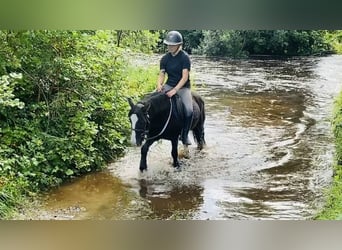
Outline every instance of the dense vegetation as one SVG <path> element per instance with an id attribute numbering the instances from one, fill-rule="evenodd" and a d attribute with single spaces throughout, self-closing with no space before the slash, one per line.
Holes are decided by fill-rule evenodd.
<path id="1" fill-rule="evenodd" d="M 132 32 L 105 31 L 25 31 L 20 32 L 0 31 L 0 142 L 0 218 L 8 214 L 8 209 L 18 203 L 17 197 L 21 194 L 28 194 L 54 186 L 71 177 L 99 169 L 122 153 L 126 145 L 127 134 L 129 126 L 127 118 L 127 102 L 125 96 L 142 93 L 150 89 L 155 80 L 151 80 L 140 73 L 138 78 L 134 79 L 136 69 L 130 69 L 127 60 L 128 54 L 135 50 L 146 52 L 152 50 L 160 34 L 146 31 Z"/>
<path id="2" fill-rule="evenodd" d="M 161 41 L 167 31 L 121 31 L 4 31 L 0 32 L 0 212 L 0 218 L 7 218 L 13 209 L 23 202 L 22 198 L 59 184 L 70 178 L 103 168 L 106 164 L 122 154 L 127 144 L 129 128 L 127 116 L 127 96 L 139 96 L 155 87 L 157 68 L 148 69 L 131 66 L 130 59 L 137 53 L 165 52 L 165 47 Z M 341 31 L 255 31 L 189 30 L 183 32 L 185 42 L 184 47 L 188 52 L 212 56 L 244 57 L 255 54 L 282 55 L 319 55 L 334 52 L 341 52 Z"/>
<path id="3" fill-rule="evenodd" d="M 254 55 L 298 56 L 319 55 L 327 54 L 339 49 L 338 47 L 341 42 L 341 32 L 335 31 L 324 31 L 310 30 L 306 31 L 292 30 L 266 30 L 262 31 L 258 30 L 206 30 L 202 31 L 188 31 L 184 32 L 186 41 L 185 48 L 190 52 L 212 56 L 222 56 L 238 58 L 242 58 Z"/>

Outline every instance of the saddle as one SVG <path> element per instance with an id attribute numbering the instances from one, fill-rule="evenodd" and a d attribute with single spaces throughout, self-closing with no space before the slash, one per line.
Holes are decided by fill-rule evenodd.
<path id="1" fill-rule="evenodd" d="M 183 121 L 185 117 L 184 108 L 183 109 L 183 104 L 179 95 L 175 94 L 171 99 L 173 107 L 173 110 L 172 110 L 174 117 L 178 120 Z M 200 113 L 199 107 L 193 96 L 192 95 L 193 111 L 193 121 L 197 121 L 199 117 Z"/>
<path id="2" fill-rule="evenodd" d="M 183 104 L 179 95 L 175 94 L 171 99 L 173 107 L 172 111 L 175 118 L 178 120 L 182 121 L 184 118 L 184 113 Z"/>

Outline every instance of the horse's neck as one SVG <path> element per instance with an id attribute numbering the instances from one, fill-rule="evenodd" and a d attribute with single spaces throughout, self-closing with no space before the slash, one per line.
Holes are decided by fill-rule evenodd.
<path id="1" fill-rule="evenodd" d="M 150 108 L 148 114 L 149 112 L 150 119 L 154 119 L 159 120 L 163 119 L 163 118 L 168 116 L 170 109 L 170 103 L 169 99 L 162 95 L 159 95 L 155 96 L 150 99 Z"/>

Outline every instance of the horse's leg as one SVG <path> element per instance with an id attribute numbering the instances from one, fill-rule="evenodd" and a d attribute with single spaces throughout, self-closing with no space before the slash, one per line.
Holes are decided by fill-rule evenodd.
<path id="1" fill-rule="evenodd" d="M 180 165 L 178 159 L 178 135 L 176 138 L 171 140 L 172 145 L 172 149 L 171 153 L 173 160 L 173 166 L 176 168 L 180 168 Z"/>
<path id="2" fill-rule="evenodd" d="M 147 153 L 149 149 L 149 148 L 153 143 L 155 141 L 149 140 L 151 141 L 146 141 L 144 145 L 141 148 L 141 153 L 140 166 L 139 168 L 141 172 L 144 172 L 142 171 L 147 170 Z"/>
<path id="3" fill-rule="evenodd" d="M 206 144 L 205 139 L 204 124 L 205 120 L 205 116 L 204 105 L 201 110 L 201 115 L 200 120 L 197 126 L 196 127 L 196 137 L 198 137 L 198 149 L 201 150 L 202 150 L 205 144 Z"/>
<path id="4" fill-rule="evenodd" d="M 200 135 L 200 139 L 198 145 L 198 149 L 201 150 L 202 150 L 206 142 L 205 143 L 204 128 L 203 124 L 200 125 L 199 133 Z"/>
<path id="5" fill-rule="evenodd" d="M 194 129 L 193 131 L 197 142 L 197 148 L 200 150 L 202 150 L 204 145 L 205 145 L 204 132 L 204 126 L 200 124 L 198 124 Z"/>
<path id="6" fill-rule="evenodd" d="M 190 157 L 190 151 L 188 145 L 183 145 L 183 157 L 187 159 L 191 158 Z"/>

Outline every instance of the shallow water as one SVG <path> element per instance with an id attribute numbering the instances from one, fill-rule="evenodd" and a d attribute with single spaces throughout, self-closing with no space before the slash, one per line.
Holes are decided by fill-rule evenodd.
<path id="1" fill-rule="evenodd" d="M 148 171 L 142 175 L 139 171 L 140 148 L 128 148 L 125 156 L 109 166 L 107 171 L 91 174 L 65 185 L 46 196 L 46 210 L 55 211 L 73 208 L 70 217 L 74 219 L 198 219 L 202 220 L 239 219 L 310 219 L 323 204 L 323 192 L 331 182 L 334 147 L 330 121 L 332 114 L 333 99 L 341 89 L 342 75 L 342 56 L 328 56 L 330 57 L 256 60 L 229 60 L 192 57 L 193 67 L 191 76 L 195 83 L 197 92 L 201 94 L 205 101 L 207 118 L 205 128 L 207 146 L 202 152 L 197 151 L 194 145 L 190 146 L 190 159 L 182 158 L 183 168 L 180 172 L 174 171 L 171 164 L 171 143 L 167 141 L 160 141 L 151 146 L 148 156 Z"/>

